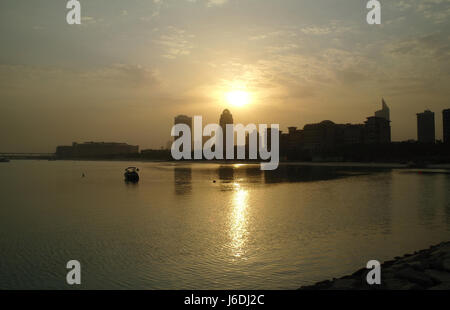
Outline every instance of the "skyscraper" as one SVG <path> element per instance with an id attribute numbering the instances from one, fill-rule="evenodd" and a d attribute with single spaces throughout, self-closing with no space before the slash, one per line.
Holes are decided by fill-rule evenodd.
<path id="1" fill-rule="evenodd" d="M 391 141 L 390 111 L 390 110 L 385 101 L 382 97 L 382 109 L 375 112 L 374 116 L 368 117 L 364 124 L 363 133 L 364 138 L 363 139 L 365 144 L 377 144 L 390 143 Z"/>
<path id="2" fill-rule="evenodd" d="M 233 124 L 233 117 L 229 110 L 227 109 L 225 109 L 221 115 L 220 118 L 219 123 L 222 128 L 223 132 L 223 150 L 224 158 L 226 158 L 226 147 L 227 149 L 226 140 L 227 132 L 226 125 L 229 124 Z"/>
<path id="3" fill-rule="evenodd" d="M 422 113 L 418 113 L 417 116 L 417 122 L 418 142 L 421 143 L 435 143 L 435 121 L 434 112 L 429 111 L 431 110 L 427 110 Z"/>
<path id="4" fill-rule="evenodd" d="M 444 143 L 449 144 L 450 144 L 450 109 L 446 109 L 444 110 L 443 111 L 443 139 Z"/>
<path id="5" fill-rule="evenodd" d="M 386 119 L 388 121 L 390 121 L 390 110 L 385 101 L 383 97 L 382 100 L 382 109 L 375 112 L 375 117 L 378 117 Z"/>

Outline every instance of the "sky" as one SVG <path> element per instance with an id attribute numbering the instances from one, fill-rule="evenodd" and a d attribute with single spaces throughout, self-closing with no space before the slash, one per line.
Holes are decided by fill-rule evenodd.
<path id="1" fill-rule="evenodd" d="M 366 21 L 366 0 L 128 0 L 81 0 L 81 25 L 68 25 L 66 21 L 66 0 L 1 0 L 0 8 L 0 152 L 53 152 L 57 145 L 69 145 L 74 141 L 114 141 L 139 145 L 141 149 L 166 147 L 175 115 L 202 115 L 204 123 L 218 123 L 220 114 L 226 108 L 230 109 L 236 123 L 280 124 L 280 129 L 328 120 L 338 123 L 362 123 L 380 107 L 383 96 L 391 110 L 392 140 L 397 141 L 417 138 L 416 113 L 429 109 L 436 113 L 436 139 L 442 139 L 442 110 L 450 107 L 450 0 L 435 0 L 381 1 L 381 25 L 369 25 Z M 227 99 L 227 94 L 238 91 L 246 93 L 249 102 L 243 106 L 234 106 Z"/>

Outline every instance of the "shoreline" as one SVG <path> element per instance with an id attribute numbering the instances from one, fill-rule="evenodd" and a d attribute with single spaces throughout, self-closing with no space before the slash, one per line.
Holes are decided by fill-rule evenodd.
<path id="1" fill-rule="evenodd" d="M 401 257 L 396 257 L 381 264 L 381 285 L 368 285 L 366 279 L 367 273 L 371 270 L 363 268 L 350 275 L 323 281 L 310 285 L 300 287 L 299 290 L 450 290 L 450 241 L 438 244 L 423 250 L 417 251 L 412 254 L 406 254 Z"/>
<path id="2" fill-rule="evenodd" d="M 404 169 L 434 170 L 439 169 L 446 169 L 450 170 L 450 163 L 442 164 L 430 164 L 423 167 L 413 167 L 408 164 L 395 162 L 332 162 L 288 161 L 280 161 L 279 166 L 312 166 L 335 167 L 350 167 L 373 168 Z M 237 160 L 233 161 L 213 160 L 185 160 L 181 161 L 152 159 L 132 158 L 113 158 L 109 159 L 91 158 L 66 158 L 64 159 L 49 160 L 52 161 L 68 161 L 81 162 L 86 161 L 103 162 L 140 162 L 145 163 L 149 162 L 162 163 L 172 163 L 191 164 L 195 163 L 202 164 L 229 164 L 231 165 L 236 164 L 259 165 L 261 161 L 241 161 Z M 10 161 L 21 160 L 34 160 L 45 161 L 49 159 L 31 158 L 14 158 Z"/>

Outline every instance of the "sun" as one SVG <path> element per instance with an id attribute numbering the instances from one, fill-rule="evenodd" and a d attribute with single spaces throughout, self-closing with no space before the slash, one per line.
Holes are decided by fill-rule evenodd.
<path id="1" fill-rule="evenodd" d="M 250 96 L 248 92 L 239 90 L 235 90 L 237 91 L 231 91 L 226 93 L 225 96 L 228 103 L 236 107 L 242 107 L 250 103 Z"/>

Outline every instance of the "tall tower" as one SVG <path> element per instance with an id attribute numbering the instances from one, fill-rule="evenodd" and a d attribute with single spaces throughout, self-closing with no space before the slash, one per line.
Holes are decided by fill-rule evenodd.
<path id="1" fill-rule="evenodd" d="M 418 142 L 421 143 L 435 143 L 435 121 L 434 112 L 429 111 L 431 110 L 427 110 L 422 113 L 418 113 L 417 116 L 417 122 Z"/>
<path id="2" fill-rule="evenodd" d="M 233 117 L 229 110 L 227 109 L 225 109 L 221 115 L 220 118 L 219 123 L 222 128 L 223 134 L 223 150 L 224 158 L 226 158 L 226 151 L 227 147 L 226 142 L 227 131 L 226 126 L 228 124 L 233 124 Z M 234 146 L 235 145 L 231 146 L 234 147 Z"/>
<path id="3" fill-rule="evenodd" d="M 386 119 L 388 121 L 390 121 L 390 110 L 385 101 L 383 97 L 382 99 L 382 109 L 375 112 L 375 116 L 378 117 L 380 117 Z"/>
<path id="4" fill-rule="evenodd" d="M 447 110 L 443 110 L 443 139 L 444 143 L 449 144 L 450 144 L 450 109 L 445 109 Z"/>
<path id="5" fill-rule="evenodd" d="M 367 144 L 391 143 L 390 110 L 385 101 L 382 97 L 382 109 L 375 112 L 373 117 L 368 117 L 364 125 L 364 142 Z"/>

